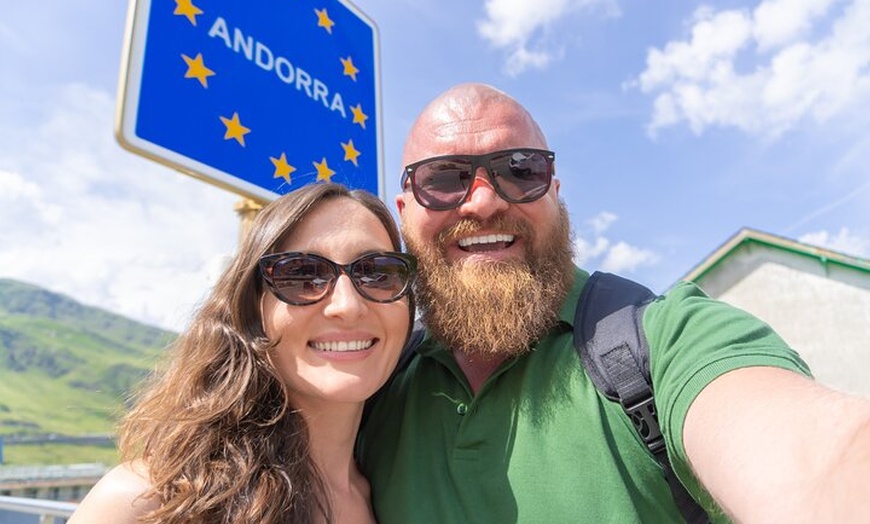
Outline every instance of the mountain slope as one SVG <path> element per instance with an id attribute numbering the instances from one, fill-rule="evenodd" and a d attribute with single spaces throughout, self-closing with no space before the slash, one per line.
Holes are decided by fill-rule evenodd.
<path id="1" fill-rule="evenodd" d="M 29 284 L 0 278 L 0 435 L 51 433 L 74 435 L 111 432 L 130 392 L 155 364 L 163 349 L 175 337 L 174 333 L 151 327 L 101 309 L 83 305 L 70 298 Z"/>

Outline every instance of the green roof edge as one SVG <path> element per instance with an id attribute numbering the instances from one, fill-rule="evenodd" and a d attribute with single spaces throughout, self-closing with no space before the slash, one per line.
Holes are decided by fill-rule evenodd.
<path id="1" fill-rule="evenodd" d="M 770 247 L 820 261 L 824 265 L 833 264 L 866 273 L 870 273 L 870 260 L 852 256 L 789 239 L 749 228 L 743 228 L 716 249 L 701 262 L 679 279 L 696 282 L 709 273 L 736 250 L 745 244 L 752 243 Z"/>

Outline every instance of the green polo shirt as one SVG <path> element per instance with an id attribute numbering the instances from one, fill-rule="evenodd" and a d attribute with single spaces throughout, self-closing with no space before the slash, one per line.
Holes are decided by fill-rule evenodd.
<path id="1" fill-rule="evenodd" d="M 621 407 L 598 392 L 580 364 L 571 336 L 576 303 L 589 274 L 578 269 L 573 286 L 560 311 L 560 324 L 526 354 L 503 363 L 475 395 L 448 350 L 428 336 L 409 365 L 375 401 L 359 440 L 361 466 L 371 483 L 374 509 L 380 524 L 521 523 L 669 523 L 681 520 L 660 466 L 644 446 Z M 725 372 L 745 366 L 776 366 L 808 374 L 805 364 L 766 324 L 742 311 L 710 299 L 692 284 L 680 283 L 645 310 L 644 329 L 651 347 L 651 369 L 660 421 L 675 470 L 716 521 L 727 522 L 689 471 L 682 442 L 682 427 L 689 405 L 704 386 Z"/>

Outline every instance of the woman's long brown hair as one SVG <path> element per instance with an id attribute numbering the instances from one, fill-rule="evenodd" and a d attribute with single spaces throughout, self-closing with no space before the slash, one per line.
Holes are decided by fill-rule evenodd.
<path id="1" fill-rule="evenodd" d="M 336 198 L 351 198 L 369 209 L 386 228 L 395 250 L 401 250 L 399 234 L 390 212 L 378 198 L 363 191 L 352 191 L 337 184 L 314 184 L 281 197 L 260 211 L 237 253 L 189 325 L 169 349 L 161 371 L 155 371 L 145 383 L 136 403 L 119 427 L 121 455 L 124 460 L 142 459 L 148 468 L 153 489 L 148 495 L 157 497 L 161 506 L 147 515 L 143 522 L 178 523 L 310 523 L 318 517 L 334 522 L 324 484 L 311 458 L 307 428 L 300 414 L 295 411 L 269 355 L 276 342 L 268 340 L 262 328 L 259 299 L 264 290 L 257 267 L 260 256 L 277 251 L 285 239 L 318 205 Z"/>

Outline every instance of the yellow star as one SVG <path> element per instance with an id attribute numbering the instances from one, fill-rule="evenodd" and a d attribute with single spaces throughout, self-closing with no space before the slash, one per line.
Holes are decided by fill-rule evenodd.
<path id="1" fill-rule="evenodd" d="M 322 10 L 315 9 L 318 19 L 318 26 L 325 28 L 328 33 L 332 34 L 332 28 L 335 22 L 330 19 L 327 12 L 326 8 L 320 9 Z"/>
<path id="2" fill-rule="evenodd" d="M 317 176 L 316 180 L 319 181 L 331 182 L 331 177 L 336 173 L 328 167 L 325 156 L 320 163 L 312 162 L 317 171 Z"/>
<path id="3" fill-rule="evenodd" d="M 365 122 L 369 117 L 362 111 L 361 104 L 357 104 L 356 106 L 352 106 L 351 110 L 353 113 L 353 123 L 360 124 L 363 129 L 365 129 Z"/>
<path id="4" fill-rule="evenodd" d="M 192 0 L 175 0 L 176 6 L 175 10 L 173 14 L 186 16 L 192 25 L 196 27 L 196 16 L 204 12 L 194 5 L 193 6 Z"/>
<path id="5" fill-rule="evenodd" d="M 250 132 L 250 129 L 243 126 L 240 122 L 238 113 L 235 111 L 231 119 L 221 116 L 221 120 L 227 128 L 224 138 L 226 140 L 233 138 L 237 140 L 240 145 L 245 146 L 244 135 Z"/>
<path id="6" fill-rule="evenodd" d="M 351 77 L 356 82 L 356 75 L 360 70 L 353 64 L 352 57 L 349 55 L 347 59 L 341 58 L 340 59 L 344 67 L 343 74 Z"/>
<path id="7" fill-rule="evenodd" d="M 204 65 L 202 54 L 201 52 L 195 58 L 191 58 L 183 54 L 181 56 L 188 65 L 188 69 L 185 74 L 185 78 L 197 78 L 204 88 L 208 88 L 207 81 L 207 77 L 215 75 L 215 73 Z"/>
<path id="8" fill-rule="evenodd" d="M 273 178 L 283 177 L 289 185 L 291 182 L 290 174 L 297 170 L 296 168 L 286 162 L 286 155 L 283 151 L 280 158 L 269 157 L 275 168 Z"/>
<path id="9" fill-rule="evenodd" d="M 347 161 L 351 161 L 354 165 L 358 167 L 358 158 L 362 153 L 355 148 L 352 140 L 350 140 L 346 143 L 341 143 L 342 148 L 343 148 L 345 153 L 344 160 Z"/>

